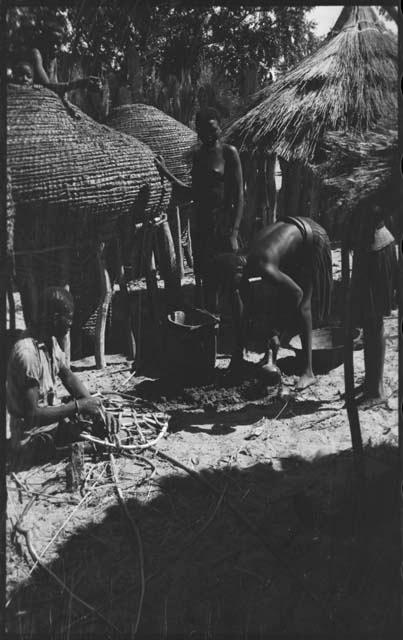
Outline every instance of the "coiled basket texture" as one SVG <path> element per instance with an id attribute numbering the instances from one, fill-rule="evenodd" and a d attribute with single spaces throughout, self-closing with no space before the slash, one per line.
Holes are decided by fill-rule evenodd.
<path id="1" fill-rule="evenodd" d="M 153 106 L 139 103 L 120 106 L 113 109 L 109 117 L 108 124 L 115 129 L 136 138 L 149 146 L 155 154 L 162 155 L 169 170 L 187 185 L 191 185 L 192 150 L 197 146 L 197 135 L 192 129 Z"/>
<path id="2" fill-rule="evenodd" d="M 171 195 L 170 184 L 162 181 L 154 162 L 154 154 L 145 144 L 95 121 L 50 90 L 39 86 L 25 87 L 9 84 L 7 94 L 7 155 L 15 207 L 14 245 L 16 256 L 33 252 L 40 255 L 41 266 L 32 266 L 42 284 L 59 284 L 58 247 L 68 252 L 68 261 L 73 267 L 69 277 L 73 280 L 72 290 L 82 303 L 81 324 L 92 314 L 100 298 L 95 279 L 90 278 L 83 290 L 83 268 L 88 273 L 96 273 L 96 269 L 86 269 L 84 262 L 88 262 L 98 241 L 112 239 L 118 232 L 118 220 L 130 221 L 129 228 L 167 210 Z"/>

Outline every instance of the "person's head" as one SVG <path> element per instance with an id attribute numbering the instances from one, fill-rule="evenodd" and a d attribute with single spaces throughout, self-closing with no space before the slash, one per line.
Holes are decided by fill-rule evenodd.
<path id="1" fill-rule="evenodd" d="M 42 293 L 40 300 L 39 323 L 38 329 L 49 337 L 54 336 L 59 340 L 63 339 L 72 325 L 74 312 L 74 305 L 73 298 L 69 291 L 61 287 L 47 287 Z"/>
<path id="2" fill-rule="evenodd" d="M 210 107 L 201 110 L 197 113 L 195 123 L 196 127 L 196 131 L 201 142 L 207 146 L 214 146 L 216 142 L 220 137 L 221 133 L 220 122 L 220 117 L 218 111 L 215 109 Z"/>
<path id="3" fill-rule="evenodd" d="M 15 83 L 23 86 L 28 87 L 32 86 L 34 82 L 34 72 L 33 65 L 26 61 L 21 61 L 14 67 L 13 72 L 13 79 Z"/>
<path id="4" fill-rule="evenodd" d="M 214 273 L 218 288 L 223 289 L 230 289 L 235 290 L 240 288 L 244 281 L 244 275 L 247 262 L 247 256 L 233 253 L 221 253 L 214 258 L 212 266 L 212 272 Z"/>

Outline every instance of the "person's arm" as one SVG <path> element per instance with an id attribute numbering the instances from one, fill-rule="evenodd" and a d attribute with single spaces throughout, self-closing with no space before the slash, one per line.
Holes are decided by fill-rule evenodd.
<path id="1" fill-rule="evenodd" d="M 188 186 L 170 172 L 166 166 L 164 161 L 162 157 L 157 155 L 154 159 L 156 165 L 159 172 L 161 176 L 167 179 L 172 183 L 174 196 L 178 203 L 187 202 L 191 200 L 193 196 L 193 192 L 192 187 Z"/>
<path id="2" fill-rule="evenodd" d="M 40 398 L 39 389 L 39 385 L 32 385 L 25 390 L 23 399 L 24 409 L 24 420 L 27 426 L 32 428 L 34 427 L 45 426 L 57 422 L 66 418 L 71 418 L 77 415 L 77 413 L 97 417 L 101 415 L 102 405 L 100 398 L 96 397 L 87 397 L 74 400 L 66 404 L 51 406 L 40 406 L 39 402 Z"/>
<path id="3" fill-rule="evenodd" d="M 77 399 L 82 398 L 86 398 L 90 397 L 90 393 L 86 387 L 79 378 L 78 376 L 73 373 L 69 367 L 64 366 L 60 369 L 59 374 L 60 378 L 63 384 L 72 397 Z"/>
<path id="4" fill-rule="evenodd" d="M 59 96 L 63 96 L 66 92 L 82 88 L 87 88 L 90 90 L 99 90 L 101 86 L 99 78 L 91 76 L 86 78 L 80 78 L 76 80 L 71 81 L 67 83 L 45 83 L 46 88 L 47 88 L 58 94 Z"/>
<path id="5" fill-rule="evenodd" d="M 276 285 L 279 289 L 279 291 L 286 295 L 289 300 L 298 308 L 303 298 L 303 291 L 294 280 L 284 273 L 277 267 L 271 264 L 262 265 L 263 273 L 263 278 L 271 284 Z"/>
<path id="6" fill-rule="evenodd" d="M 234 206 L 233 225 L 230 234 L 230 240 L 231 246 L 234 251 L 238 251 L 238 238 L 240 226 L 243 214 L 244 204 L 244 194 L 242 168 L 240 158 L 237 149 L 229 145 L 228 150 L 230 156 L 232 167 L 234 184 L 233 187 L 233 202 Z"/>
<path id="7" fill-rule="evenodd" d="M 43 61 L 41 53 L 38 49 L 34 48 L 32 51 L 32 54 L 34 66 L 34 78 L 35 82 L 41 84 L 46 85 L 50 83 L 50 80 L 43 66 Z"/>

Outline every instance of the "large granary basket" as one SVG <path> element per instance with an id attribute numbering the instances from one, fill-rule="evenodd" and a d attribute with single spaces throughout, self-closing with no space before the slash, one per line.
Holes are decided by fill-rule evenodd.
<path id="1" fill-rule="evenodd" d="M 16 218 L 14 244 L 17 256 L 29 251 L 41 252 L 41 260 L 46 268 L 41 276 L 43 284 L 58 284 L 55 265 L 59 257 L 57 252 L 46 254 L 50 247 L 62 247 L 71 252 L 78 273 L 81 266 L 76 262 L 80 255 L 88 258 L 97 240 L 110 238 L 116 235 L 118 220 L 130 220 L 130 227 L 166 210 L 170 199 L 171 186 L 166 181 L 162 184 L 151 150 L 140 142 L 96 122 L 49 90 L 42 87 L 24 87 L 8 85 L 7 138 L 7 153 L 12 182 L 12 193 L 16 208 Z M 76 296 L 85 298 L 86 315 L 95 309 L 98 302 L 98 289 L 95 282 L 90 295 L 77 290 Z"/>
<path id="2" fill-rule="evenodd" d="M 126 134 L 133 136 L 149 146 L 155 154 L 159 154 L 163 156 L 168 169 L 177 177 L 189 185 L 191 180 L 191 157 L 192 149 L 197 145 L 197 134 L 188 127 L 156 108 L 145 104 L 137 103 L 117 107 L 111 112 L 108 123 L 112 127 Z"/>

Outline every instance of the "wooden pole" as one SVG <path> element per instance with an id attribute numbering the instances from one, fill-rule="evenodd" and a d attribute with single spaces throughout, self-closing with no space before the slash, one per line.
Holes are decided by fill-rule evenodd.
<path id="1" fill-rule="evenodd" d="M 7 286 L 8 315 L 9 319 L 9 327 L 10 331 L 14 334 L 16 329 L 16 313 L 14 297 L 13 292 L 13 287 L 10 275 Z"/>
<path id="2" fill-rule="evenodd" d="M 122 248 L 120 239 L 117 239 L 117 246 L 118 260 L 119 286 L 123 301 L 124 306 L 126 313 L 126 324 L 127 346 L 127 355 L 128 359 L 135 360 L 136 358 L 136 343 L 134 326 L 132 310 L 129 291 L 128 288 L 125 275 L 122 254 Z"/>
<path id="3" fill-rule="evenodd" d="M 18 256 L 17 267 L 17 284 L 20 294 L 24 319 L 26 327 L 30 326 L 36 321 L 38 313 L 38 297 L 37 282 L 34 271 L 32 256 L 28 250 L 24 255 Z"/>
<path id="4" fill-rule="evenodd" d="M 169 223 L 166 221 L 157 226 L 154 237 L 156 241 L 158 249 L 159 265 L 161 275 L 164 281 L 167 305 L 173 308 L 180 308 L 181 304 L 181 282 L 179 266 L 176 256 L 175 247 Z"/>
<path id="5" fill-rule="evenodd" d="M 157 346 L 158 351 L 162 352 L 162 328 L 157 275 L 154 252 L 157 230 L 151 228 L 145 230 L 145 249 L 146 271 L 146 279 L 149 302 L 154 328 L 154 342 Z"/>
<path id="6" fill-rule="evenodd" d="M 112 297 L 112 288 L 110 278 L 106 265 L 104 252 L 105 250 L 105 242 L 102 241 L 98 244 L 96 257 L 99 274 L 101 292 L 99 306 L 98 305 L 95 333 L 95 360 L 97 369 L 102 369 L 106 367 L 105 350 L 105 336 L 107 317 L 108 312 Z"/>
<path id="7" fill-rule="evenodd" d="M 268 214 L 266 217 L 265 224 L 271 224 L 276 221 L 277 209 L 277 193 L 275 176 L 276 162 L 276 158 L 275 154 L 272 154 L 266 158 L 265 165 L 265 174 L 266 178 L 265 182 L 266 186 L 266 201 Z"/>
<path id="8" fill-rule="evenodd" d="M 69 249 L 66 249 L 61 252 L 61 272 L 62 286 L 68 291 L 70 291 L 70 253 Z M 66 365 L 69 367 L 71 358 L 71 334 L 70 330 L 69 330 L 63 340 L 63 349 L 65 356 Z"/>
<path id="9" fill-rule="evenodd" d="M 176 257 L 176 267 L 178 272 L 178 276 L 181 281 L 184 276 L 184 259 L 181 238 L 182 231 L 181 227 L 181 223 L 179 213 L 179 207 L 175 204 L 168 213 L 170 227 L 174 245 Z"/>
<path id="10" fill-rule="evenodd" d="M 360 426 L 358 409 L 355 401 L 354 388 L 354 361 L 353 357 L 354 351 L 351 306 L 350 268 L 349 251 L 349 223 L 345 222 L 342 247 L 342 278 L 344 294 L 344 364 L 345 396 L 346 408 L 349 422 L 357 482 L 358 495 L 360 504 L 364 496 L 365 484 L 365 469 L 362 438 Z"/>

